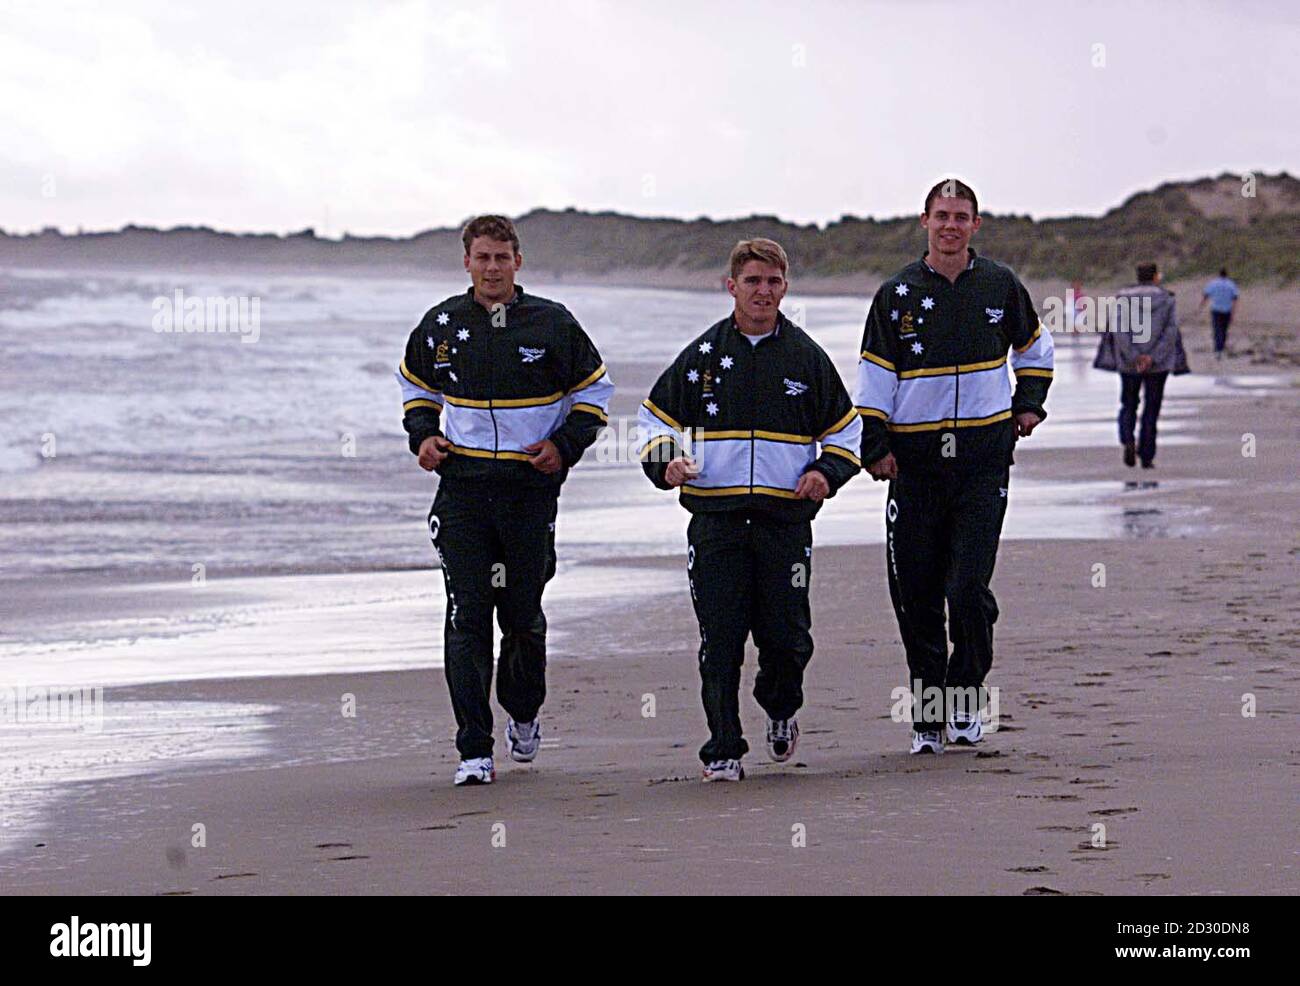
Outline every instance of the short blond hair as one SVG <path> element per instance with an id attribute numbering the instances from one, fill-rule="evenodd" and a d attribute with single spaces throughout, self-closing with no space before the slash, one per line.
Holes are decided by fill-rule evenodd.
<path id="1" fill-rule="evenodd" d="M 789 262 L 786 253 L 779 243 L 764 237 L 738 241 L 729 256 L 730 274 L 733 279 L 738 277 L 745 264 L 754 260 L 780 268 L 783 275 L 788 275 Z"/>

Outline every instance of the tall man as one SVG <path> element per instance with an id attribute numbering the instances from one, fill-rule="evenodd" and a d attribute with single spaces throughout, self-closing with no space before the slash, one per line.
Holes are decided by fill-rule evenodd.
<path id="1" fill-rule="evenodd" d="M 759 653 L 754 696 L 768 716 L 767 743 L 770 758 L 781 763 L 792 756 L 799 736 L 795 714 L 803 703 L 802 677 L 813 652 L 809 598 L 812 551 L 811 521 L 823 502 L 859 471 L 860 421 L 838 373 L 821 347 L 779 311 L 787 285 L 788 259 L 780 245 L 768 239 L 741 240 L 732 251 L 727 289 L 735 300 L 733 312 L 690 343 L 659 378 L 639 413 L 643 469 L 657 488 L 680 490 L 680 502 L 692 515 L 688 528 L 688 577 L 701 635 L 699 658 L 703 700 L 710 736 L 700 751 L 705 781 L 741 781 L 741 759 L 748 750 L 739 716 L 739 685 L 746 641 L 752 631 Z"/>
<path id="2" fill-rule="evenodd" d="M 523 260 L 514 226 L 506 217 L 487 215 L 473 219 L 463 228 L 464 264 L 473 285 L 465 293 L 447 299 L 430 309 L 410 336 L 398 374 L 410 447 L 422 469 L 439 472 L 440 480 L 429 518 L 430 535 L 441 558 L 446 592 L 445 669 L 457 725 L 456 745 L 461 758 L 454 784 L 485 784 L 495 780 L 490 692 L 492 676 L 493 610 L 503 633 L 497 673 L 497 697 L 507 714 L 506 741 L 512 760 L 532 762 L 541 742 L 537 715 L 545 697 L 545 619 L 541 606 L 543 588 L 555 572 L 554 535 L 558 494 L 567 475 L 605 423 L 613 384 L 594 345 L 564 305 L 526 293 L 514 280 Z"/>
<path id="3" fill-rule="evenodd" d="M 976 743 L 983 737 L 978 709 L 984 704 L 983 683 L 993 660 L 992 633 L 999 609 L 989 587 L 1005 511 L 1013 449 L 1017 438 L 1029 436 L 1046 415 L 1043 405 L 1052 376 L 1053 344 L 1048 330 L 1040 324 L 1027 291 L 1009 268 L 976 255 L 968 245 L 981 223 L 975 193 L 962 182 L 947 179 L 929 190 L 920 222 L 928 238 L 928 253 L 886 281 L 876 293 L 867 318 L 854 399 L 863 420 L 861 458 L 873 479 L 890 481 L 886 514 L 889 588 L 909 666 L 914 702 L 911 753 L 942 753 L 945 727 L 949 743 Z M 945 601 L 953 649 L 950 661 L 945 633 Z M 1017 382 L 1013 394 L 1007 374 L 1008 351 Z M 976 697 L 974 702 L 952 703 L 953 696 Z"/>

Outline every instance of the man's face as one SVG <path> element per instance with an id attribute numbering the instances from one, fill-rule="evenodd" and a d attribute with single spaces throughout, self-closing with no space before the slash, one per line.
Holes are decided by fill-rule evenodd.
<path id="1" fill-rule="evenodd" d="M 928 248 L 931 254 L 946 256 L 960 255 L 965 256 L 971 239 L 982 223 L 979 216 L 974 215 L 972 204 L 964 198 L 937 196 L 931 204 L 929 212 L 922 215 L 921 224 L 928 232 Z"/>
<path id="2" fill-rule="evenodd" d="M 736 300 L 736 312 L 745 315 L 750 322 L 761 323 L 774 322 L 781 302 L 787 290 L 788 284 L 780 267 L 757 260 L 750 260 L 744 265 L 736 278 L 728 278 L 728 291 Z"/>
<path id="3" fill-rule="evenodd" d="M 465 269 L 470 275 L 476 297 L 490 303 L 507 302 L 513 297 L 515 289 L 515 274 L 522 265 L 522 255 L 515 252 L 512 242 L 495 240 L 484 235 L 473 238 L 464 260 Z"/>

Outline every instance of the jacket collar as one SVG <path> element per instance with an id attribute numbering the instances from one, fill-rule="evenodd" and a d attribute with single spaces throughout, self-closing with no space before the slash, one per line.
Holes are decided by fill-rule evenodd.
<path id="1" fill-rule="evenodd" d="M 968 247 L 968 254 L 969 260 L 965 270 L 972 270 L 975 265 L 977 255 L 973 248 Z M 927 270 L 939 276 L 944 276 L 939 274 L 928 262 L 928 250 L 922 255 L 921 262 Z"/>
<path id="2" fill-rule="evenodd" d="M 778 310 L 778 315 L 773 331 L 769 336 L 774 339 L 780 337 L 785 326 L 791 324 L 784 314 Z M 734 332 L 739 335 L 746 335 L 739 328 L 733 312 L 728 318 L 726 323 L 729 330 Z"/>

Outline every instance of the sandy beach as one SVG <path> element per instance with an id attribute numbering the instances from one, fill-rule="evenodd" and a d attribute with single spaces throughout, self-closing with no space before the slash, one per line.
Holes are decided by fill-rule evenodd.
<path id="1" fill-rule="evenodd" d="M 533 766 L 512 764 L 498 743 L 498 783 L 487 788 L 453 789 L 452 715 L 441 671 L 432 669 L 178 682 L 108 688 L 105 707 L 255 708 L 256 740 L 236 755 L 181 760 L 167 769 L 63 784 L 0 853 L 0 886 L 5 893 L 180 894 L 737 893 L 1294 894 L 1300 891 L 1295 795 L 1300 781 L 1297 546 L 1300 377 L 1272 368 L 1260 383 L 1187 399 L 1171 383 L 1166 407 L 1196 416 L 1196 441 L 1168 443 L 1151 473 L 1124 469 L 1117 448 L 1021 445 L 1012 483 L 1081 483 L 1120 536 L 1079 538 L 1062 510 L 1060 535 L 1004 540 L 994 584 L 1002 608 L 991 684 L 1000 688 L 1000 728 L 979 748 L 926 759 L 906 755 L 907 726 L 890 720 L 891 691 L 906 678 L 878 544 L 819 546 L 813 576 L 815 655 L 808 674 L 800 749 L 790 765 L 767 764 L 761 745 L 762 714 L 748 696 L 755 664 L 750 650 L 742 706 L 752 751 L 742 785 L 702 785 L 695 753 L 704 735 L 694 657 L 698 641 L 680 558 L 626 557 L 605 564 L 661 573 L 649 605 L 623 594 L 580 603 L 556 592 L 547 607 L 558 649 L 550 664 L 542 752 Z M 384 574 L 409 581 L 412 624 L 437 584 L 429 570 Z M 1255 436 L 1255 456 L 1242 456 L 1246 434 Z M 1229 362 L 1233 374 L 1250 371 L 1244 358 Z M 354 696 L 356 716 L 341 714 L 347 696 Z"/>

